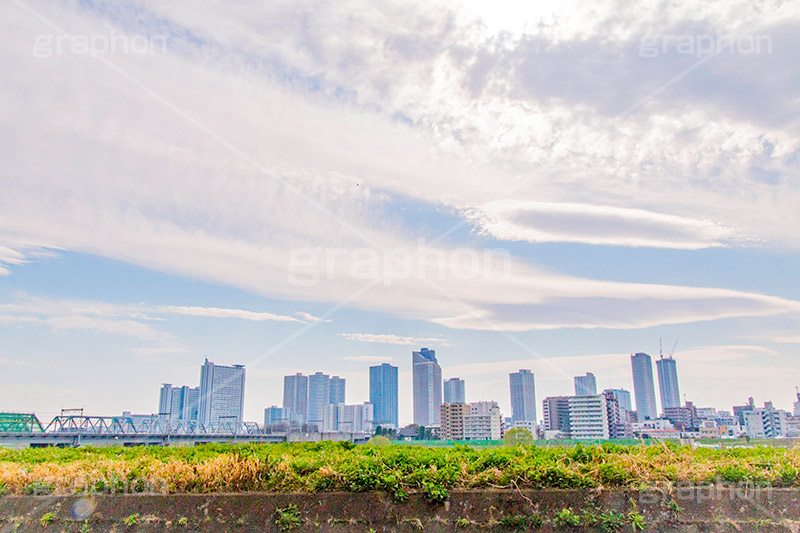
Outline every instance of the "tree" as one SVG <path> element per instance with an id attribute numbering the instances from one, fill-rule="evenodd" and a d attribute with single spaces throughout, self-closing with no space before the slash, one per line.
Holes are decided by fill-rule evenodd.
<path id="1" fill-rule="evenodd" d="M 391 441 L 386 436 L 380 435 L 376 435 L 371 438 L 368 442 L 369 445 L 378 446 L 386 446 L 391 444 Z"/>
<path id="2" fill-rule="evenodd" d="M 535 441 L 534 437 L 528 429 L 523 427 L 516 427 L 509 430 L 504 436 L 503 441 L 505 446 L 526 446 L 533 445 Z"/>

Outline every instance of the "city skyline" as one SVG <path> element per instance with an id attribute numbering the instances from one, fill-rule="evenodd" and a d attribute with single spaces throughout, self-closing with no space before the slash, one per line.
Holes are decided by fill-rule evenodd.
<path id="1" fill-rule="evenodd" d="M 424 346 L 436 351 L 444 378 L 463 378 L 470 402 L 496 400 L 504 413 L 511 413 L 507 374 L 526 367 L 536 373 L 536 398 L 572 393 L 574 377 L 593 372 L 597 391 L 620 387 L 635 392 L 628 353 L 658 354 L 658 338 L 677 340 L 678 385 L 665 402 L 736 406 L 750 396 L 789 410 L 800 378 L 800 179 L 800 105 L 797 94 L 800 6 L 788 1 L 763 9 L 749 1 L 665 3 L 660 10 L 608 1 L 582 10 L 556 3 L 409 2 L 403 9 L 379 1 L 365 6 L 350 0 L 302 7 L 276 2 L 212 3 L 27 0 L 0 4 L 4 40 L 0 74 L 3 91 L 0 191 L 0 409 L 53 416 L 65 407 L 103 413 L 151 412 L 163 382 L 197 387 L 197 367 L 206 355 L 221 366 L 246 365 L 245 419 L 260 420 L 265 406 L 282 405 L 283 376 L 321 372 L 346 380 L 346 402 L 369 398 L 369 366 L 386 362 L 398 367 L 399 423 L 413 422 L 413 381 L 408 352 Z M 757 36 L 764 49 L 700 50 L 707 39 L 739 43 Z M 94 50 L 94 44 L 132 42 L 153 44 L 145 50 Z"/>
<path id="2" fill-rule="evenodd" d="M 201 369 L 201 385 L 197 387 L 182 385 L 174 386 L 170 383 L 162 383 L 159 393 L 158 408 L 151 413 L 144 409 L 134 416 L 143 417 L 159 415 L 173 421 L 180 420 L 196 420 L 206 424 L 219 424 L 219 412 L 215 416 L 205 415 L 205 421 L 201 420 L 200 409 L 200 391 L 204 381 L 208 381 L 205 387 L 210 390 L 218 385 L 210 385 L 213 381 L 214 369 L 224 372 L 224 378 L 218 381 L 223 395 L 229 403 L 232 390 L 235 396 L 240 397 L 244 396 L 244 388 L 239 385 L 244 382 L 244 365 L 235 364 L 231 366 L 226 366 L 212 363 L 206 357 Z M 312 423 L 322 425 L 325 420 L 324 416 L 312 421 L 308 415 L 311 393 L 309 386 L 311 376 L 326 381 L 323 390 L 327 390 L 327 403 L 320 404 L 320 411 L 324 413 L 326 407 L 346 403 L 344 396 L 346 380 L 338 376 L 330 376 L 322 372 L 305 375 L 299 373 L 283 376 L 283 405 L 262 406 L 260 413 L 266 426 L 268 419 L 278 421 L 275 417 L 279 414 L 281 423 L 290 420 L 294 423 Z M 661 403 L 656 405 L 657 418 L 664 418 L 665 406 L 674 415 L 676 409 L 684 409 L 683 404 L 672 405 L 663 403 L 665 396 L 674 398 L 678 385 L 677 364 L 671 355 L 665 358 L 662 354 L 658 361 L 668 362 L 670 366 L 665 371 L 657 370 L 658 379 L 653 381 L 652 390 L 655 401 L 655 383 L 658 382 L 658 393 Z M 635 376 L 641 365 L 636 363 L 637 358 L 651 359 L 647 353 L 630 354 L 633 391 L 622 388 L 605 388 L 602 394 L 627 410 L 637 412 L 631 398 L 635 393 Z M 392 394 L 396 394 L 400 387 L 397 379 L 398 367 L 386 363 L 370 367 L 369 397 L 346 405 L 350 409 L 365 405 L 370 405 L 371 412 L 376 403 L 372 398 L 381 396 L 373 394 L 373 383 L 380 383 L 381 378 L 373 379 L 373 371 L 385 368 L 392 370 L 383 386 L 388 386 Z M 579 396 L 598 396 L 597 391 L 590 395 L 591 387 L 596 385 L 596 378 L 592 372 L 587 372 L 582 376 L 574 376 L 573 381 L 574 389 L 573 394 L 565 395 L 562 390 L 556 395 L 550 395 L 538 400 L 534 397 L 534 409 L 538 412 L 537 402 L 550 400 L 567 399 Z M 688 399 L 689 404 L 699 410 L 706 409 L 735 412 L 741 408 L 733 404 L 711 403 L 702 405 Z M 443 396 L 449 382 L 452 386 L 451 394 L 458 394 L 458 385 L 463 393 L 464 380 L 458 378 L 440 379 L 443 399 L 440 405 L 448 403 Z M 528 369 L 509 373 L 511 383 L 508 390 L 512 396 L 512 401 L 506 409 L 501 410 L 506 420 L 513 420 L 513 394 L 512 389 L 515 375 L 528 372 Z M 442 369 L 436 360 L 435 351 L 423 347 L 419 352 L 412 351 L 412 360 L 423 354 L 426 362 L 437 362 L 438 372 L 442 374 Z M 261 417 L 234 417 L 227 413 L 231 408 L 227 406 L 223 408 L 224 419 L 236 418 L 240 421 L 261 422 Z M 800 392 L 795 392 L 793 398 L 798 401 L 792 402 L 793 408 L 775 407 L 790 412 L 797 412 L 800 404 Z M 395 427 L 402 427 L 413 422 L 404 422 L 398 417 L 396 422 L 384 419 L 383 424 Z M 305 403 L 304 415 L 293 414 L 292 407 L 295 402 Z M 538 414 L 537 422 L 547 426 L 548 414 L 546 404 L 543 412 Z M 244 403 L 239 403 L 232 408 L 242 413 Z M 764 400 L 762 404 L 772 406 L 776 403 L 772 400 Z M 394 399 L 394 405 L 399 413 L 398 399 Z M 374 426 L 382 425 L 377 417 L 374 421 Z M 534 373 L 529 373 L 530 379 L 534 380 Z M 294 394 L 300 394 L 297 398 L 292 399 Z M 486 402 L 485 399 L 471 404 Z M 128 409 L 125 413 L 136 411 Z M 661 381 L 667 383 L 665 388 Z M 496 400 L 488 400 L 497 404 Z M 388 403 L 392 404 L 391 398 Z"/>

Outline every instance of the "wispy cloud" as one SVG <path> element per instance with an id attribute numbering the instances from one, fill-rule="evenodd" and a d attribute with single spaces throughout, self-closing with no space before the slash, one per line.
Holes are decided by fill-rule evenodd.
<path id="1" fill-rule="evenodd" d="M 538 242 L 571 242 L 604 245 L 669 248 L 694 250 L 703 248 L 721 246 L 734 235 L 733 231 L 711 221 L 666 214 L 640 209 L 572 203 L 555 203 L 506 200 L 486 204 L 468 211 L 468 215 L 486 233 L 503 240 Z"/>
<path id="2" fill-rule="evenodd" d="M 233 318 L 259 322 L 266 321 L 289 322 L 295 322 L 302 323 L 304 320 L 289 316 L 263 312 L 256 312 L 238 309 L 211 307 L 187 306 L 160 306 L 149 309 L 162 313 L 183 315 L 201 317 L 224 318 Z M 309 314 L 305 320 L 316 319 Z"/>
<path id="3" fill-rule="evenodd" d="M 350 361 L 364 362 L 375 363 L 392 362 L 394 358 L 387 356 L 375 356 L 363 355 L 361 356 L 347 356 L 343 359 Z"/>
<path id="4" fill-rule="evenodd" d="M 414 337 L 400 336 L 392 334 L 346 333 L 339 334 L 349 340 L 361 342 L 386 344 L 416 346 L 428 345 L 437 346 L 452 346 L 449 342 L 444 339 L 431 337 L 430 338 L 420 337 Z"/>

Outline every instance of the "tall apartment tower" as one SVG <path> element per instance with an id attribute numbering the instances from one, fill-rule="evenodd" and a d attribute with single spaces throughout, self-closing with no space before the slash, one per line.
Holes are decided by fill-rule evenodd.
<path id="1" fill-rule="evenodd" d="M 426 348 L 422 348 L 418 351 L 412 352 L 412 365 L 413 383 L 414 423 L 421 426 L 439 425 L 440 421 L 440 407 L 442 403 L 442 383 L 441 368 L 438 363 L 434 351 Z"/>
<path id="2" fill-rule="evenodd" d="M 320 372 L 308 376 L 308 424 L 315 424 L 321 429 L 324 418 L 326 406 L 331 404 L 330 379 L 329 375 Z"/>
<path id="3" fill-rule="evenodd" d="M 240 425 L 243 420 L 243 415 L 245 380 L 245 369 L 243 365 L 226 366 L 216 365 L 206 359 L 201 369 L 198 415 L 199 421 L 204 424 L 235 423 Z"/>
<path id="4" fill-rule="evenodd" d="M 384 426 L 389 425 L 396 429 L 399 429 L 398 418 L 398 367 L 386 363 L 379 365 L 370 367 L 370 402 L 374 407 L 374 424 Z"/>
<path id="5" fill-rule="evenodd" d="M 640 422 L 646 419 L 653 419 L 657 418 L 657 414 L 651 357 L 645 353 L 637 353 L 631 356 L 631 361 L 634 387 L 634 391 L 637 415 Z"/>
<path id="6" fill-rule="evenodd" d="M 307 416 L 308 412 L 308 377 L 298 372 L 297 374 L 284 377 L 283 407 L 290 422 L 297 424 L 305 424 L 308 420 Z"/>
<path id="7" fill-rule="evenodd" d="M 195 421 L 198 419 L 199 397 L 199 387 L 192 388 L 187 386 L 174 387 L 170 384 L 164 383 L 161 388 L 159 402 L 159 415 L 173 422 L 180 420 L 191 421 Z"/>
<path id="8" fill-rule="evenodd" d="M 633 411 L 630 391 L 623 389 L 607 389 L 602 392 L 605 393 L 612 393 L 616 399 L 620 408 L 624 409 L 627 411 Z"/>
<path id="9" fill-rule="evenodd" d="M 678 381 L 676 361 L 670 356 L 665 359 L 663 356 L 656 361 L 661 401 L 662 412 L 669 408 L 680 407 L 681 405 Z"/>
<path id="10" fill-rule="evenodd" d="M 578 376 L 574 377 L 575 396 L 583 396 L 596 395 L 597 393 L 596 380 L 594 374 L 588 371 L 585 376 Z"/>
<path id="11" fill-rule="evenodd" d="M 520 369 L 518 372 L 509 374 L 510 382 L 510 391 L 512 411 L 512 421 L 515 423 L 519 421 L 531 421 L 536 422 L 536 405 L 535 394 L 534 375 L 530 370 Z"/>
<path id="12" fill-rule="evenodd" d="M 465 385 L 464 380 L 457 378 L 452 378 L 444 381 L 444 403 L 465 403 Z"/>
<path id="13" fill-rule="evenodd" d="M 341 403 L 345 403 L 345 379 L 337 376 L 330 377 L 330 385 L 329 389 L 330 395 L 329 404 L 337 405 Z"/>

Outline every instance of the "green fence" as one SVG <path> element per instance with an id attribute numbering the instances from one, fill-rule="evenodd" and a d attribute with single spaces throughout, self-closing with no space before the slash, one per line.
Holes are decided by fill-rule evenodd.
<path id="1" fill-rule="evenodd" d="M 0 413 L 0 433 L 19 432 L 43 432 L 44 430 L 41 423 L 36 415 L 31 413 Z"/>
<path id="2" fill-rule="evenodd" d="M 580 444 L 584 446 L 604 444 L 609 443 L 623 445 L 630 445 L 649 444 L 653 441 L 650 439 L 612 439 L 602 440 L 598 439 L 588 440 L 578 440 L 561 439 L 557 440 L 537 440 L 534 444 L 541 447 L 554 446 L 568 447 Z M 461 441 L 445 440 L 418 440 L 416 441 L 396 441 L 396 443 L 410 445 L 432 447 L 451 447 L 457 444 L 479 448 L 496 447 L 504 445 L 502 440 Z"/>

